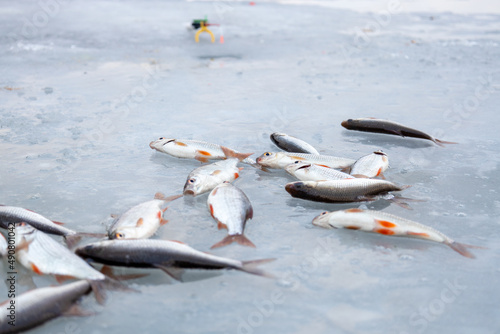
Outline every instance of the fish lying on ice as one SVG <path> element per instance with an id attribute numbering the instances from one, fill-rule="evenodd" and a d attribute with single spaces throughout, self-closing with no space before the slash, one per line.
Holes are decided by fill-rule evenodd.
<path id="1" fill-rule="evenodd" d="M 275 259 L 269 259 L 249 261 L 241 261 L 217 256 L 196 250 L 189 246 L 178 241 L 174 241 L 147 239 L 128 239 L 124 240 L 109 240 L 101 241 L 82 246 L 76 249 L 76 254 L 86 259 L 91 259 L 99 263 L 116 266 L 121 266 L 141 268 L 159 268 L 175 279 L 180 280 L 183 269 L 234 269 L 261 276 L 272 276 L 255 267 L 259 264 L 269 262 Z"/>
<path id="2" fill-rule="evenodd" d="M 210 160 L 221 160 L 226 158 L 226 156 L 220 145 L 195 140 L 173 139 L 161 137 L 157 140 L 153 141 L 149 144 L 150 148 L 169 155 L 180 158 L 184 158 L 195 159 L 201 162 L 207 162 Z M 255 167 L 260 168 L 253 159 L 247 157 L 241 162 L 251 165 Z M 237 151 L 233 151 L 238 153 Z"/>
<path id="3" fill-rule="evenodd" d="M 285 189 L 289 193 L 294 197 L 314 201 L 331 203 L 338 202 L 347 202 L 368 201 L 377 199 L 379 195 L 394 191 L 401 191 L 409 186 L 399 186 L 391 182 L 383 180 L 359 178 L 353 179 L 332 180 L 322 181 L 298 181 L 286 184 Z"/>
<path id="4" fill-rule="evenodd" d="M 89 233 L 83 233 L 77 232 L 62 226 L 62 223 L 52 221 L 37 213 L 20 207 L 8 206 L 4 206 L 0 205 L 0 227 L 7 229 L 9 225 L 24 222 L 34 227 L 38 230 L 51 234 L 62 236 L 64 237 L 69 247 L 70 247 L 79 241 L 82 236 L 101 237 L 101 234 Z"/>
<path id="5" fill-rule="evenodd" d="M 183 191 L 184 195 L 190 195 L 195 196 L 210 191 L 220 184 L 226 181 L 231 182 L 239 177 L 239 172 L 243 169 L 237 167 L 237 163 L 247 158 L 250 154 L 239 153 L 222 146 L 221 148 L 225 154 L 226 160 L 217 161 L 217 162 L 199 167 L 193 170 L 188 176 Z"/>
<path id="6" fill-rule="evenodd" d="M 274 144 L 285 151 L 289 152 L 302 153 L 314 154 L 319 155 L 320 153 L 311 145 L 304 141 L 292 136 L 282 133 L 276 132 L 272 134 L 271 133 L 270 138 Z"/>
<path id="7" fill-rule="evenodd" d="M 8 323 L 11 321 L 9 308 L 11 305 L 11 300 L 7 300 L 0 305 L 0 333 L 19 333 L 36 327 L 50 320 L 63 315 L 74 316 L 91 315 L 79 308 L 77 302 L 81 297 L 91 292 L 91 285 L 85 279 L 72 283 L 60 286 L 40 288 L 25 292 L 15 297 L 15 327 Z"/>
<path id="8" fill-rule="evenodd" d="M 417 138 L 429 140 L 440 146 L 445 146 L 442 144 L 458 144 L 454 142 L 443 141 L 435 138 L 421 131 L 407 127 L 399 123 L 387 120 L 372 118 L 359 118 L 357 119 L 349 119 L 342 122 L 341 125 L 348 130 L 353 130 L 367 132 L 380 133 L 400 136 Z"/>
<path id="9" fill-rule="evenodd" d="M 327 167 L 334 168 L 344 168 L 349 167 L 356 161 L 352 159 L 321 155 L 300 153 L 278 152 L 266 152 L 256 159 L 256 161 L 259 165 L 270 168 L 277 169 L 284 169 L 288 165 L 296 161 L 316 164 Z"/>
<path id="10" fill-rule="evenodd" d="M 314 164 L 297 161 L 296 162 L 285 167 L 285 171 L 291 175 L 302 181 L 312 181 L 329 180 L 352 179 L 354 178 L 354 176 L 337 170 L 332 168 L 321 166 Z"/>
<path id="11" fill-rule="evenodd" d="M 154 200 L 149 201 L 136 205 L 127 211 L 114 221 L 108 230 L 108 235 L 109 239 L 134 239 L 149 238 L 157 231 L 159 227 L 169 222 L 163 218 L 163 214 L 168 208 L 162 208 L 164 204 L 183 196 L 181 195 L 177 195 L 166 197 L 162 193 L 157 193 Z"/>
<path id="12" fill-rule="evenodd" d="M 376 151 L 358 159 L 352 166 L 350 170 L 350 174 L 356 177 L 361 177 L 372 178 L 378 176 L 384 178 L 383 174 L 387 169 L 389 165 L 389 161 L 386 153 L 380 151 Z"/>
<path id="13" fill-rule="evenodd" d="M 105 280 L 106 276 L 92 267 L 61 244 L 46 234 L 23 222 L 16 225 L 15 231 L 16 233 L 15 239 L 16 243 L 16 259 L 26 268 L 40 275 L 54 275 L 59 282 L 67 278 L 75 278 L 93 280 Z"/>
<path id="14" fill-rule="evenodd" d="M 433 241 L 445 244 L 462 255 L 469 258 L 474 258 L 474 255 L 469 252 L 466 248 L 480 248 L 475 246 L 467 245 L 456 242 L 442 233 L 428 226 L 403 218 L 390 214 L 378 211 L 355 209 L 350 209 L 331 212 L 324 212 L 320 215 L 314 218 L 312 222 L 314 225 L 326 228 L 341 228 L 358 230 L 392 236 L 401 236 L 421 239 Z"/>
<path id="15" fill-rule="evenodd" d="M 238 187 L 226 182 L 213 189 L 208 198 L 207 203 L 211 216 L 217 221 L 219 229 L 224 228 L 228 229 L 228 235 L 221 241 L 213 245 L 211 249 L 224 246 L 236 242 L 244 246 L 255 247 L 255 245 L 243 234 L 245 226 L 247 220 L 253 218 L 253 209 L 249 200 L 245 194 Z"/>

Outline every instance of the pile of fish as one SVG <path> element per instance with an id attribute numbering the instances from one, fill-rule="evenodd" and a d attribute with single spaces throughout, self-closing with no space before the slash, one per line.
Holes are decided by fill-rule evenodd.
<path id="1" fill-rule="evenodd" d="M 70 278 L 79 281 L 61 286 L 31 290 L 17 297 L 17 318 L 15 327 L 8 324 L 8 313 L 5 307 L 0 308 L 0 333 L 13 333 L 28 329 L 61 315 L 80 315 L 86 313 L 78 308 L 77 300 L 93 290 L 99 303 L 104 301 L 103 288 L 126 288 L 119 280 L 144 276 L 139 274 L 121 278 L 114 275 L 109 266 L 160 269 L 176 280 L 181 280 L 185 269 L 233 269 L 258 276 L 273 277 L 256 266 L 275 259 L 244 261 L 212 255 L 195 249 L 179 241 L 151 239 L 160 227 L 168 222 L 164 217 L 166 204 L 183 196 L 207 196 L 207 213 L 213 217 L 219 229 L 227 229 L 227 236 L 214 244 L 212 248 L 222 247 L 234 243 L 249 247 L 257 247 L 244 233 L 246 222 L 253 217 L 253 206 L 243 190 L 231 183 L 239 177 L 243 163 L 267 173 L 271 169 L 280 169 L 299 180 L 285 184 L 284 190 L 294 198 L 327 203 L 376 201 L 380 199 L 389 200 L 408 209 L 410 199 L 391 194 L 410 187 L 385 180 L 384 173 L 390 165 L 388 155 L 380 150 L 355 159 L 320 154 L 313 146 L 297 138 L 281 133 L 273 133 L 270 140 L 284 151 L 263 153 L 255 161 L 249 157 L 254 153 L 242 153 L 220 145 L 192 140 L 161 138 L 150 143 L 152 149 L 177 158 L 195 159 L 205 164 L 188 173 L 182 193 L 167 197 L 158 192 L 154 199 L 137 205 L 117 217 L 103 234 L 76 232 L 27 209 L 10 206 L 0 206 L 0 227 L 4 229 L 15 227 L 16 260 L 27 269 L 39 275 L 52 275 L 60 282 Z M 456 242 L 435 229 L 400 217 L 377 211 L 354 209 L 323 213 L 312 220 L 312 224 L 325 228 L 341 228 L 358 230 L 392 236 L 403 236 L 443 243 L 464 256 L 474 258 L 467 248 L 475 247 Z M 394 122 L 369 118 L 342 121 L 342 126 L 348 129 L 419 138 L 431 141 L 439 145 L 452 144 Z M 84 237 L 101 238 L 101 240 L 73 248 Z M 7 241 L 0 235 L 0 254 L 6 255 Z M 64 238 L 66 246 L 59 242 L 49 235 Z M 100 270 L 95 269 L 89 262 L 103 265 Z"/>

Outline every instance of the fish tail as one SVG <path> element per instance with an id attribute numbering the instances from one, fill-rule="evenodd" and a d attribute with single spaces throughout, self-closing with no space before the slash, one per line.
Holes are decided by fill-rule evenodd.
<path id="1" fill-rule="evenodd" d="M 447 245 L 451 247 L 454 250 L 464 256 L 472 259 L 476 257 L 475 256 L 467 250 L 467 245 L 462 244 L 454 241 L 450 242 L 448 242 Z"/>
<path id="2" fill-rule="evenodd" d="M 226 147 L 222 146 L 221 147 L 222 151 L 223 151 L 226 158 L 235 158 L 241 161 L 247 158 L 253 154 L 254 153 L 240 153 Z"/>
<path id="3" fill-rule="evenodd" d="M 66 244 L 69 249 L 73 249 L 80 241 L 82 237 L 82 234 L 78 233 L 74 234 L 68 235 L 67 234 L 64 238 Z"/>
<path id="4" fill-rule="evenodd" d="M 256 248 L 256 247 L 245 235 L 241 234 L 237 235 L 228 235 L 219 242 L 213 245 L 211 248 L 212 249 L 220 247 L 226 246 L 234 242 L 236 242 L 241 245 Z"/>
<path id="5" fill-rule="evenodd" d="M 256 267 L 258 266 L 265 263 L 271 262 L 277 259 L 273 258 L 270 258 L 268 259 L 264 259 L 248 261 L 243 261 L 242 263 L 242 267 L 237 269 L 248 273 L 259 276 L 261 276 L 269 278 L 275 278 L 275 276 L 262 270 Z"/>
<path id="6" fill-rule="evenodd" d="M 457 142 L 453 142 L 440 140 L 438 139 L 434 139 L 433 141 L 438 145 L 442 147 L 444 147 L 446 146 L 442 144 L 458 144 Z"/>

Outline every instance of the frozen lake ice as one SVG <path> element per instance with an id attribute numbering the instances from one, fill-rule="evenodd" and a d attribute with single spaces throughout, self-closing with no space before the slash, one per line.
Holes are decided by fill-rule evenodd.
<path id="1" fill-rule="evenodd" d="M 275 257 L 276 261 L 261 267 L 279 277 L 275 281 L 229 270 L 215 273 L 189 272 L 184 283 L 174 282 L 161 271 L 149 271 L 150 276 L 128 283 L 141 293 L 110 292 L 107 304 L 99 308 L 92 297 L 85 298 L 82 306 L 97 313 L 87 318 L 60 318 L 35 329 L 35 333 L 280 333 L 500 333 L 499 305 L 500 245 L 499 113 L 500 95 L 500 5 L 493 1 L 424 1 L 316 1 L 216 2 L 150 1 L 56 1 L 4 1 L 0 9 L 1 40 L 0 125 L 0 203 L 28 208 L 78 231 L 104 232 L 113 215 L 152 198 L 157 190 L 169 195 L 180 193 L 188 173 L 201 163 L 178 159 L 150 150 L 148 143 L 161 136 L 209 141 L 257 155 L 277 149 L 268 138 L 273 131 L 285 132 L 307 141 L 322 153 L 356 159 L 380 148 L 389 155 L 390 167 L 385 176 L 395 183 L 413 185 L 401 195 L 427 201 L 412 203 L 412 212 L 383 201 L 360 204 L 322 204 L 291 198 L 283 186 L 293 179 L 282 171 L 262 172 L 246 165 L 235 184 L 247 194 L 254 208 L 254 218 L 247 223 L 246 234 L 258 247 L 254 249 L 233 245 L 211 251 L 215 254 L 245 260 Z M 382 210 L 432 226 L 458 241 L 489 248 L 472 250 L 477 259 L 469 260 L 443 245 L 404 238 L 393 238 L 346 230 L 325 230 L 311 225 L 312 219 L 321 212 L 355 207 Z M 179 240 L 205 252 L 225 235 L 209 216 L 205 196 L 172 201 L 165 216 L 169 221 L 154 238 Z M 349 131 L 340 126 L 341 120 L 360 117 L 388 118 L 458 144 L 441 148 L 428 141 Z M 210 43 L 205 34 L 198 45 L 186 25 L 205 16 L 223 28 L 213 27 L 218 42 L 223 31 L 225 43 Z M 34 276 L 37 287 L 57 284 L 52 277 Z M 21 292 L 31 288 L 22 278 L 16 288 Z M 6 285 L 0 283 L 0 300 L 7 299 Z M 19 277 L 32 275 L 21 268 Z"/>

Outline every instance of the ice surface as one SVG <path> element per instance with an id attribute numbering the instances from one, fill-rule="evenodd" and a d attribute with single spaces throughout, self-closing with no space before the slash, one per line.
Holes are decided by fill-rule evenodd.
<path id="1" fill-rule="evenodd" d="M 382 148 L 389 155 L 390 167 L 385 176 L 396 183 L 414 185 L 402 195 L 428 201 L 412 204 L 412 212 L 382 201 L 362 205 L 396 214 L 431 226 L 459 241 L 489 248 L 473 251 L 478 259 L 468 260 L 444 245 L 350 231 L 319 229 L 310 222 L 319 212 L 360 206 L 313 203 L 289 197 L 283 187 L 291 178 L 283 172 L 262 173 L 246 165 L 236 183 L 253 203 L 254 214 L 245 231 L 257 250 L 234 245 L 212 251 L 216 254 L 245 260 L 274 257 L 278 259 L 262 268 L 279 276 L 272 280 L 232 271 L 216 273 L 190 272 L 185 283 L 173 283 L 163 272 L 151 271 L 151 276 L 130 283 L 142 293 L 112 292 L 104 309 L 87 297 L 83 306 L 99 311 L 94 317 L 56 319 L 33 332 L 42 333 L 398 333 L 498 333 L 500 329 L 498 278 L 500 274 L 499 190 L 500 20 L 498 2 L 481 1 L 414 2 L 398 1 L 355 2 L 250 2 L 112 1 L 6 1 L 0 9 L 1 38 L 0 115 L 0 203 L 28 208 L 81 231 L 102 232 L 111 221 L 110 214 L 118 214 L 162 191 L 168 195 L 179 193 L 189 172 L 200 165 L 197 161 L 181 160 L 150 150 L 148 142 L 161 136 L 205 140 L 256 154 L 275 149 L 268 136 L 278 130 L 305 140 L 326 154 L 356 158 Z M 171 202 L 165 217 L 171 221 L 155 237 L 180 240 L 204 251 L 223 237 L 208 213 L 205 196 Z M 343 119 L 369 116 L 391 119 L 459 144 L 442 148 L 427 141 L 348 131 L 339 126 Z M 206 15 L 213 23 L 222 23 L 225 43 L 210 44 L 205 34 L 198 45 L 185 24 Z M 34 277 L 38 287 L 57 283 L 50 277 Z M 0 283 L 0 300 L 7 299 L 6 286 Z M 19 293 L 29 288 L 24 280 L 18 283 Z M 221 30 L 212 27 L 218 41 Z M 30 275 L 19 268 L 20 276 Z"/>

